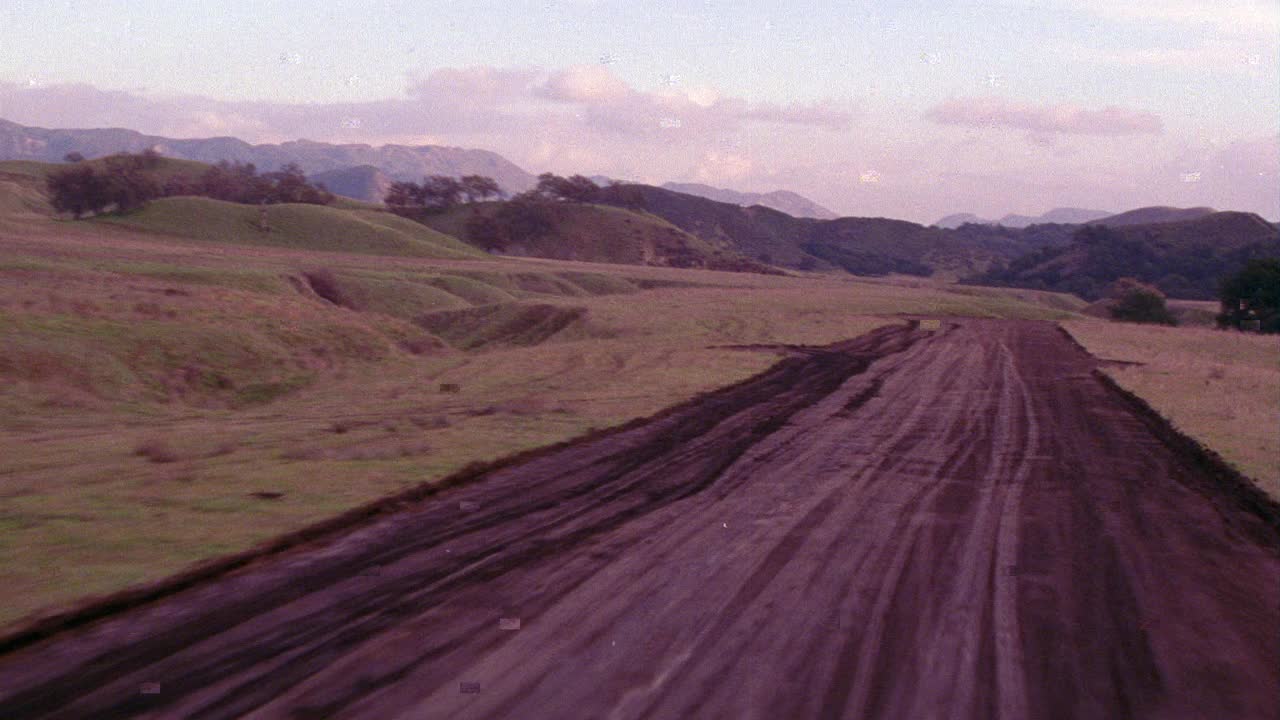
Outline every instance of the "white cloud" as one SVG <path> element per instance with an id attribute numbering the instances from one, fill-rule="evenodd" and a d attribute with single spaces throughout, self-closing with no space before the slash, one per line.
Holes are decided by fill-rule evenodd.
<path id="1" fill-rule="evenodd" d="M 1163 128 L 1159 117 L 1151 113 L 1110 106 L 1097 110 L 1090 110 L 1068 105 L 1036 105 L 993 96 L 986 97 L 954 98 L 934 106 L 925 113 L 925 118 L 939 124 L 975 127 L 1005 127 L 1041 133 L 1104 135 L 1159 134 Z"/>
<path id="2" fill-rule="evenodd" d="M 1119 2 L 1112 0 L 1061 0 L 1061 4 L 1070 9 L 1085 12 L 1105 19 L 1139 23 L 1162 22 L 1189 25 L 1211 26 L 1218 31 L 1231 35 L 1275 38 L 1280 31 L 1280 4 L 1272 0 L 1126 0 Z"/>

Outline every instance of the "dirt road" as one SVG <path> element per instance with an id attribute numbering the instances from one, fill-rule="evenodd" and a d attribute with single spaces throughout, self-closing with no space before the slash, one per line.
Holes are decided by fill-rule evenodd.
<path id="1" fill-rule="evenodd" d="M 1161 428 L 1091 374 L 1095 362 L 1051 324 L 967 320 L 932 334 L 899 326 L 786 360 L 767 373 L 638 427 L 532 459 L 363 527 L 0 657 L 0 717 L 391 718 L 1276 718 L 1280 704 L 1280 535 L 1242 493 L 1160 437 Z"/>

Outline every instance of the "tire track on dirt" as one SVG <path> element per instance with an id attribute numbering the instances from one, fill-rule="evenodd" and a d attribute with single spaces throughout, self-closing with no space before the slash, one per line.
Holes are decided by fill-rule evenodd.
<path id="1" fill-rule="evenodd" d="M 1280 577 L 1280 541 L 1265 514 L 1234 495 L 1091 373 L 1096 364 L 1050 324 L 959 320 L 932 334 L 900 326 L 788 357 L 758 377 L 631 428 L 534 457 L 365 525 L 0 657 L 0 717 L 477 718 L 771 718 L 1274 717 L 1280 648 L 1266 639 L 1280 623 L 1280 588 L 1259 579 Z"/>

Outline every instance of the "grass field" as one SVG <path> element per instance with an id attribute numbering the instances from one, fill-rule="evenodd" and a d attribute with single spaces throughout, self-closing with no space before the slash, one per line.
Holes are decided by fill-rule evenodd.
<path id="1" fill-rule="evenodd" d="M 260 208 L 198 197 L 172 197 L 154 201 L 144 209 L 122 216 L 111 216 L 95 221 L 116 224 L 132 230 L 147 231 L 213 243 L 231 243 L 372 254 L 443 258 L 479 258 L 485 255 L 471 246 L 417 223 L 386 212 L 296 204 L 272 205 L 265 208 L 266 230 L 261 229 L 259 221 Z"/>
<path id="2" fill-rule="evenodd" d="M 1122 385 L 1143 398 L 1183 431 L 1221 454 L 1273 497 L 1280 499 L 1280 362 L 1280 338 L 1195 327 L 1172 327 L 1080 320 L 1063 324 L 1093 355 L 1134 365 L 1115 365 L 1105 370 Z"/>

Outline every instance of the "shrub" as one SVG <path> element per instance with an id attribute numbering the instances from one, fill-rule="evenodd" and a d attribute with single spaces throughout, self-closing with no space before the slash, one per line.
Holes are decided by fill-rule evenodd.
<path id="1" fill-rule="evenodd" d="M 1132 278 L 1121 278 L 1113 285 L 1111 294 L 1113 302 L 1109 310 L 1112 319 L 1129 322 L 1176 325 L 1177 321 L 1167 308 L 1165 297 L 1158 289 L 1140 282 Z"/>
<path id="2" fill-rule="evenodd" d="M 1253 329 L 1266 333 L 1280 333 L 1280 259 L 1272 258 L 1250 260 L 1239 272 L 1225 278 L 1220 282 L 1219 297 L 1222 312 L 1217 319 L 1218 326 L 1240 329 Z"/>

